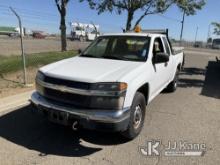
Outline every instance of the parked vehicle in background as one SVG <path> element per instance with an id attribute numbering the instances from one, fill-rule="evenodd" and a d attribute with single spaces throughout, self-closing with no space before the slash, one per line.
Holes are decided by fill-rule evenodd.
<path id="1" fill-rule="evenodd" d="M 203 46 L 203 42 L 201 41 L 197 41 L 194 43 L 194 47 L 197 48 L 202 48 Z"/>
<path id="2" fill-rule="evenodd" d="M 18 27 L 11 27 L 3 26 L 1 27 L 0 28 L 0 35 L 6 35 L 13 38 L 14 37 L 19 37 L 20 35 L 20 28 Z M 27 28 L 23 27 L 22 30 L 22 35 L 25 36 L 31 36 L 32 34 L 32 30 L 31 30 Z"/>
<path id="3" fill-rule="evenodd" d="M 182 49 L 173 49 L 169 41 L 168 35 L 168 31 L 161 30 L 155 31 L 143 31 L 138 33 L 130 32 L 126 33 L 108 34 L 99 37 L 85 50 L 79 56 L 57 62 L 44 67 L 40 68 L 37 74 L 36 81 L 36 91 L 31 95 L 31 103 L 47 116 L 53 122 L 66 125 L 72 125 L 73 130 L 78 127 L 108 131 L 115 131 L 119 132 L 128 139 L 133 139 L 140 133 L 144 124 L 146 106 L 164 89 L 170 92 L 174 92 L 177 88 L 178 76 L 179 72 L 183 66 L 184 60 L 184 55 Z"/>
<path id="4" fill-rule="evenodd" d="M 212 46 L 213 49 L 220 49 L 220 38 L 216 39 L 213 39 Z"/>
<path id="5" fill-rule="evenodd" d="M 88 41 L 92 41 L 97 37 L 100 35 L 99 29 L 99 25 L 90 24 L 86 24 L 74 22 L 72 23 L 71 24 L 71 36 L 72 40 Z"/>
<path id="6" fill-rule="evenodd" d="M 4 26 L 0 27 L 0 35 L 6 35 L 10 37 L 16 37 L 20 35 L 20 29 L 15 27 L 9 27 Z"/>
<path id="7" fill-rule="evenodd" d="M 33 38 L 40 39 L 45 39 L 47 35 L 48 34 L 46 34 L 42 31 L 33 31 L 33 35 L 32 33 L 33 37 Z"/>
<path id="8" fill-rule="evenodd" d="M 207 48 L 212 48 L 212 38 L 208 38 L 207 40 L 206 47 Z"/>

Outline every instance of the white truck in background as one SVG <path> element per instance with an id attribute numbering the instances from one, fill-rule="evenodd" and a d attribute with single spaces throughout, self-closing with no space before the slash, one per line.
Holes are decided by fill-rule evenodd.
<path id="1" fill-rule="evenodd" d="M 178 85 L 178 75 L 184 63 L 184 55 L 182 50 L 174 51 L 169 41 L 168 35 L 168 31 L 144 31 L 139 33 L 130 32 L 128 33 L 106 34 L 99 37 L 91 43 L 89 47 L 82 52 L 77 56 L 72 58 L 63 60 L 40 68 L 37 74 L 36 81 L 36 92 L 32 93 L 31 100 L 32 104 L 52 121 L 60 124 L 71 125 L 74 130 L 80 127 L 88 129 L 94 129 L 108 131 L 115 131 L 119 132 L 128 139 L 133 139 L 139 134 L 144 124 L 146 106 L 164 89 L 170 92 L 174 92 Z M 172 105 L 172 100 L 169 101 Z"/>
<path id="2" fill-rule="evenodd" d="M 82 42 L 83 41 L 92 41 L 97 37 L 100 35 L 99 29 L 100 27 L 99 25 L 91 24 L 87 24 L 75 22 L 73 22 L 69 25 L 71 25 L 71 39 L 74 40 L 78 40 Z"/>
<path id="3" fill-rule="evenodd" d="M 20 28 L 18 27 L 11 27 L 1 26 L 0 29 L 0 35 L 6 35 L 10 37 L 18 37 L 20 34 Z M 24 35 L 24 29 L 22 29 L 22 35 Z"/>

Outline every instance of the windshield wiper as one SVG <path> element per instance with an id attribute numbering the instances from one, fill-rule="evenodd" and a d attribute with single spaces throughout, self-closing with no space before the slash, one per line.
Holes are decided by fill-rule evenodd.
<path id="1" fill-rule="evenodd" d="M 124 60 L 129 60 L 127 59 L 122 57 L 116 56 L 103 56 L 101 57 L 107 59 L 111 59 Z"/>
<path id="2" fill-rule="evenodd" d="M 83 54 L 79 56 L 82 57 L 86 57 L 97 58 L 99 58 L 95 56 L 90 54 Z"/>

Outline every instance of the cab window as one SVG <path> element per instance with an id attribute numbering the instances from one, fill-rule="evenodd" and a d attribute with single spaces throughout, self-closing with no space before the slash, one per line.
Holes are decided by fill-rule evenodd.
<path id="1" fill-rule="evenodd" d="M 164 49 L 163 44 L 161 38 L 157 37 L 159 38 L 155 38 L 153 46 L 153 56 L 156 56 L 157 53 L 164 53 L 165 52 Z"/>
<path id="2" fill-rule="evenodd" d="M 163 41 L 165 46 L 166 52 L 169 56 L 171 52 L 170 51 L 169 45 L 167 40 L 166 37 L 163 37 Z"/>

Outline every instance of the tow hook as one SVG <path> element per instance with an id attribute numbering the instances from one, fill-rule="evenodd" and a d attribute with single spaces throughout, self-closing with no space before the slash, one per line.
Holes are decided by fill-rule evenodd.
<path id="1" fill-rule="evenodd" d="M 73 121 L 72 128 L 73 131 L 77 131 L 78 129 L 78 122 L 76 120 L 74 123 Z"/>

